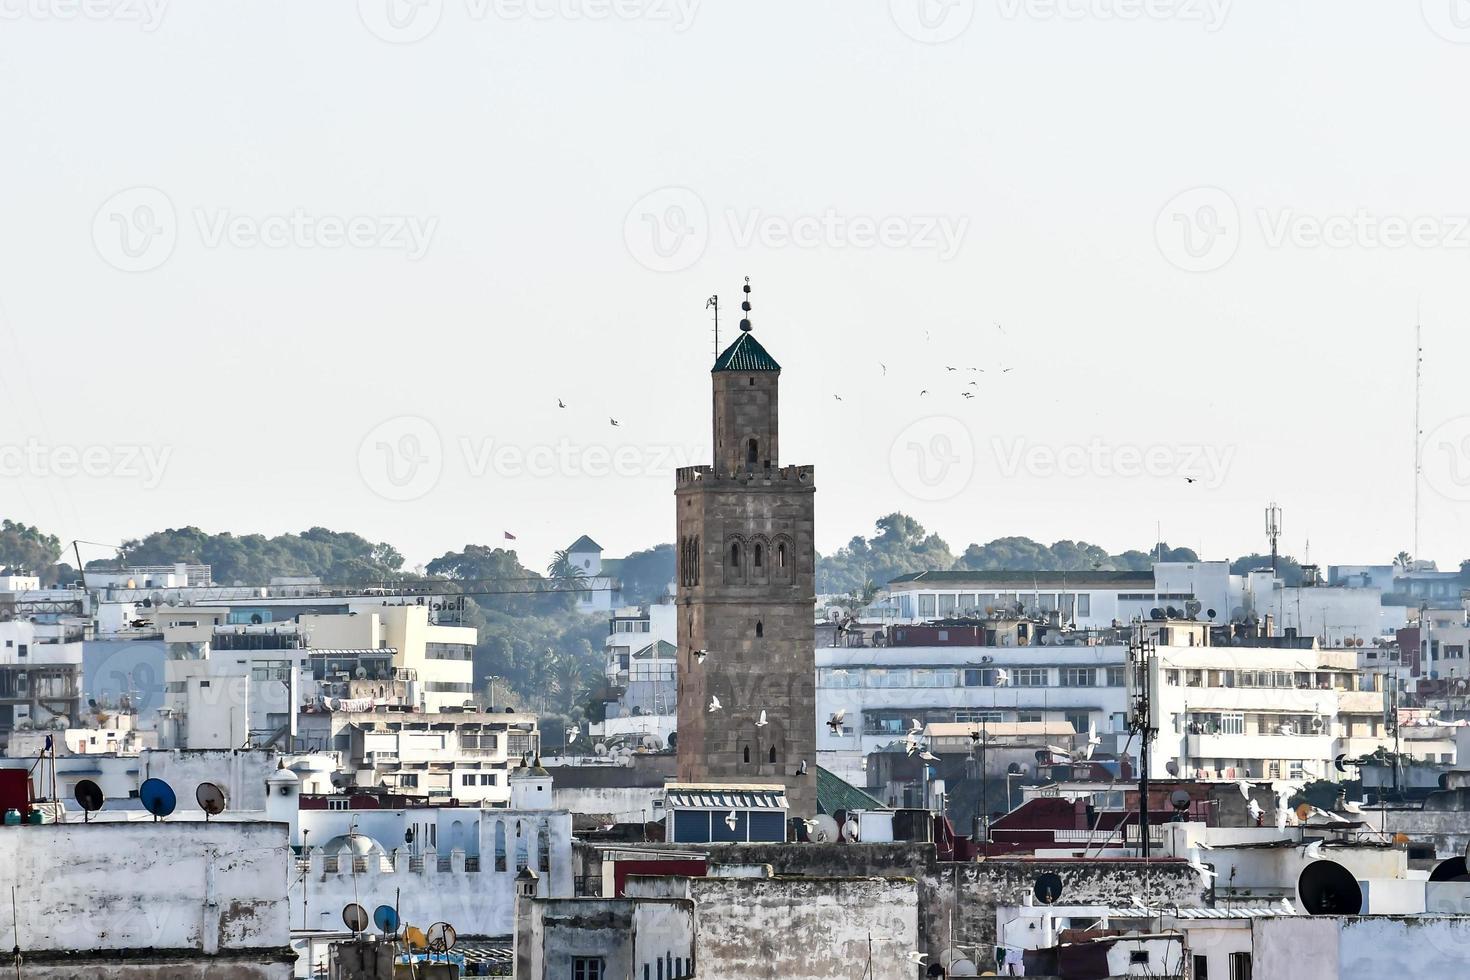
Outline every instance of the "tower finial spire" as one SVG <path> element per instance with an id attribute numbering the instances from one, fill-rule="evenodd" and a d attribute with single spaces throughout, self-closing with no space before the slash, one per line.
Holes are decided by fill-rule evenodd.
<path id="1" fill-rule="evenodd" d="M 742 303 L 742 310 L 745 315 L 742 319 L 739 325 L 740 330 L 744 332 L 750 332 L 753 328 L 749 316 L 751 309 L 750 296 L 751 290 L 750 281 L 750 277 L 746 275 L 743 290 L 745 297 Z"/>

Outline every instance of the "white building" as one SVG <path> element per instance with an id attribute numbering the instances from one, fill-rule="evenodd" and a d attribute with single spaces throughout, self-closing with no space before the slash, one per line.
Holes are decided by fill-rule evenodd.
<path id="1" fill-rule="evenodd" d="M 7 739 L 10 731 L 37 728 L 66 729 L 80 716 L 83 640 L 82 627 L 61 623 L 40 623 L 17 619 L 0 622 L 0 741 Z"/>
<path id="2" fill-rule="evenodd" d="M 581 573 L 577 586 L 576 609 L 584 613 L 607 613 L 618 607 L 621 601 L 621 583 L 616 576 L 617 559 L 603 560 L 603 548 L 587 535 L 582 535 L 566 549 L 569 561 Z"/>
<path id="3" fill-rule="evenodd" d="M 591 734 L 609 739 L 624 739 L 640 745 L 652 744 L 647 740 L 654 739 L 663 747 L 677 727 L 677 642 L 676 608 L 671 602 L 616 609 L 611 616 L 609 633 L 604 646 L 606 657 L 604 674 L 608 688 L 616 697 L 605 704 L 605 722 L 591 726 Z"/>

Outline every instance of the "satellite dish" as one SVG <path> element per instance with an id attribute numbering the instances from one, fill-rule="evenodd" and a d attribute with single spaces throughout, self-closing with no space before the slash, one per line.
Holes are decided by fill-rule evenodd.
<path id="1" fill-rule="evenodd" d="M 1212 621 L 1216 618 L 1217 614 L 1216 610 L 1212 608 L 1205 610 L 1208 619 Z"/>
<path id="2" fill-rule="evenodd" d="M 393 906 L 385 905 L 379 905 L 373 913 L 373 923 L 384 935 L 396 935 L 399 923 L 398 913 Z"/>
<path id="3" fill-rule="evenodd" d="M 811 821 L 813 825 L 809 834 L 811 841 L 815 843 L 832 843 L 838 839 L 839 831 L 838 825 L 834 818 L 825 814 L 820 814 Z"/>
<path id="4" fill-rule="evenodd" d="M 599 742 L 594 745 L 593 750 L 595 755 L 600 756 L 606 756 L 609 751 L 606 744 Z"/>
<path id="5" fill-rule="evenodd" d="M 651 734 L 644 737 L 641 744 L 646 749 L 653 751 L 657 751 L 663 748 L 663 741 L 656 735 Z"/>
<path id="6" fill-rule="evenodd" d="M 427 943 L 430 951 L 438 953 L 445 953 L 454 947 L 458 936 L 452 926 L 444 922 L 436 922 L 429 927 L 426 934 Z"/>
<path id="7" fill-rule="evenodd" d="M 1033 887 L 1033 894 L 1037 901 L 1045 905 L 1054 905 L 1062 895 L 1063 885 L 1061 877 L 1053 872 L 1045 872 L 1036 877 Z"/>
<path id="8" fill-rule="evenodd" d="M 1023 647 L 1029 645 L 1029 638 L 1025 636 L 1021 636 L 1017 638 L 1017 645 Z"/>
<path id="9" fill-rule="evenodd" d="M 1167 773 L 1171 776 L 1178 777 L 1178 765 L 1177 760 L 1172 759 L 1167 761 L 1165 767 Z"/>
<path id="10" fill-rule="evenodd" d="M 409 924 L 405 929 L 405 939 L 410 948 L 424 950 L 428 949 L 428 941 L 422 930 Z"/>
<path id="11" fill-rule="evenodd" d="M 1156 621 L 1165 619 L 1164 609 L 1155 607 L 1150 610 L 1150 618 Z"/>
<path id="12" fill-rule="evenodd" d="M 1439 882 L 1450 881 L 1461 882 L 1470 881 L 1470 870 L 1464 857 L 1455 857 L 1442 862 L 1434 868 L 1428 880 L 1432 882 Z"/>
<path id="13" fill-rule="evenodd" d="M 1182 811 L 1189 809 L 1192 801 L 1189 793 L 1182 788 L 1171 793 L 1170 800 L 1171 805 L 1175 810 Z"/>
<path id="14" fill-rule="evenodd" d="M 1308 865 L 1300 874 L 1297 887 L 1298 900 L 1307 913 L 1313 915 L 1357 915 L 1362 911 L 1363 897 L 1361 887 L 1348 869 L 1338 863 L 1328 860 L 1318 860 Z"/>
<path id="15" fill-rule="evenodd" d="M 84 822 L 89 821 L 90 813 L 95 812 L 103 808 L 105 801 L 104 795 L 97 783 L 89 779 L 83 779 L 78 782 L 74 789 L 74 798 L 84 811 Z"/>
<path id="16" fill-rule="evenodd" d="M 366 668 L 360 665 L 355 670 L 354 674 L 357 679 L 365 679 L 367 676 Z"/>
<path id="17" fill-rule="evenodd" d="M 1197 600 L 1188 600 L 1185 604 L 1185 612 L 1188 619 L 1193 620 L 1198 616 L 1202 608 L 1202 603 Z"/>
<path id="18" fill-rule="evenodd" d="M 367 929 L 369 922 L 367 911 L 360 904 L 350 903 L 342 909 L 342 919 L 347 928 L 354 933 L 360 933 Z"/>
<path id="19" fill-rule="evenodd" d="M 227 796 L 222 788 L 211 782 L 199 783 L 196 789 L 196 801 L 206 815 L 206 819 L 224 812 L 227 806 Z"/>
<path id="20" fill-rule="evenodd" d="M 860 838 L 860 829 L 857 819 L 848 819 L 842 826 L 842 835 L 845 840 L 849 842 L 858 842 Z"/>
<path id="21" fill-rule="evenodd" d="M 1181 612 L 1177 607 L 1169 606 L 1165 608 L 1167 614 L 1170 619 L 1177 619 L 1182 618 Z"/>
<path id="22" fill-rule="evenodd" d="M 139 789 L 139 798 L 145 809 L 158 820 L 173 813 L 177 804 L 176 795 L 170 786 L 161 779 L 149 778 L 142 783 Z"/>
<path id="23" fill-rule="evenodd" d="M 1314 808 L 1310 804 L 1305 802 L 1295 807 L 1295 814 L 1299 823 L 1304 824 L 1308 821 Z"/>
<path id="24" fill-rule="evenodd" d="M 1007 775 L 1022 775 L 1023 771 L 1021 765 L 1018 763 L 1013 762 L 1008 765 L 1007 770 Z"/>

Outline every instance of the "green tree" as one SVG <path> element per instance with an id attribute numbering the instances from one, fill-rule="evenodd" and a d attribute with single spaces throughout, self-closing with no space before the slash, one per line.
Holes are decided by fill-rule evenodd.
<path id="1" fill-rule="evenodd" d="M 616 573 L 621 582 L 623 601 L 630 605 L 639 605 L 658 601 L 669 589 L 676 577 L 675 551 L 674 545 L 665 543 L 646 550 L 638 551 L 630 554 L 618 563 Z"/>
<path id="2" fill-rule="evenodd" d="M 1303 579 L 1300 562 L 1290 556 L 1282 555 L 1277 558 L 1278 573 L 1287 587 L 1299 587 Z M 1242 575 L 1255 570 L 1271 568 L 1271 555 L 1251 554 L 1236 559 L 1231 563 L 1230 570 L 1232 574 Z"/>
<path id="3" fill-rule="evenodd" d="M 60 556 L 61 546 L 57 536 L 44 533 L 37 527 L 5 519 L 0 524 L 0 565 L 12 571 L 39 575 L 45 580 Z"/>
<path id="4" fill-rule="evenodd" d="M 114 568 L 120 565 L 163 565 L 181 562 L 210 564 L 215 582 L 228 585 L 260 585 L 277 576 L 317 576 L 327 584 L 364 585 L 402 577 L 403 556 L 389 544 L 371 542 L 357 534 L 314 527 L 297 534 L 284 534 L 271 538 L 258 534 L 237 536 L 229 532 L 214 534 L 190 526 L 154 532 L 143 538 L 124 542 L 115 561 L 88 562 L 88 568 Z"/>
<path id="5" fill-rule="evenodd" d="M 938 535 L 928 533 L 918 521 L 897 511 L 875 521 L 876 534 L 872 538 L 853 537 L 846 547 L 817 562 L 817 590 L 824 593 L 849 593 L 870 581 L 883 585 L 902 575 L 919 571 L 952 568 L 954 558 L 947 544 Z"/>

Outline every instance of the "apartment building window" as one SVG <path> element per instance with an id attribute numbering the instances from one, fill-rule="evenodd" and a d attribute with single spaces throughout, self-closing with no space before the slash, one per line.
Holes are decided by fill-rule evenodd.
<path id="1" fill-rule="evenodd" d="M 957 594 L 940 594 L 938 597 L 938 616 L 948 618 L 955 616 L 957 606 Z"/>
<path id="2" fill-rule="evenodd" d="M 1091 723 L 1090 714 L 1084 711 L 1082 712 L 1066 712 L 1065 717 L 1066 721 L 1072 726 L 1074 731 L 1079 734 L 1088 732 Z"/>
<path id="3" fill-rule="evenodd" d="M 1165 670 L 1165 682 L 1167 686 L 1180 686 L 1180 671 L 1176 670 Z"/>
<path id="4" fill-rule="evenodd" d="M 1302 760 L 1291 760 L 1289 766 L 1289 778 L 1294 779 L 1301 779 L 1305 778 L 1306 774 L 1304 763 Z"/>
<path id="5" fill-rule="evenodd" d="M 1266 770 L 1268 779 L 1279 779 L 1281 776 L 1281 765 L 1279 761 L 1272 760 L 1267 763 Z"/>
<path id="6" fill-rule="evenodd" d="M 419 784 L 419 778 L 417 773 L 401 773 L 398 780 L 401 787 L 413 788 L 417 788 Z"/>
<path id="7" fill-rule="evenodd" d="M 1236 952 L 1229 955 L 1229 980 L 1252 980 L 1252 961 L 1251 954 L 1247 952 Z"/>
<path id="8" fill-rule="evenodd" d="M 329 799 L 327 802 L 327 809 L 333 811 L 345 811 L 350 809 L 350 799 Z"/>
<path id="9" fill-rule="evenodd" d="M 1106 670 L 1106 686 L 1113 687 L 1122 687 L 1126 686 L 1126 668 L 1122 667 L 1108 667 Z"/>
<path id="10" fill-rule="evenodd" d="M 1011 686 L 1024 687 L 1035 687 L 1048 686 L 1048 668 L 1017 668 L 1010 671 L 1010 680 Z"/>
<path id="11" fill-rule="evenodd" d="M 1062 687 L 1090 687 L 1095 686 L 1095 668 L 1068 667 L 1062 669 Z"/>
<path id="12" fill-rule="evenodd" d="M 1055 593 L 1039 593 L 1036 597 L 1037 609 L 1041 612 L 1046 613 L 1057 611 L 1058 607 L 1057 596 Z"/>
<path id="13" fill-rule="evenodd" d="M 23 643 L 18 645 L 17 650 L 17 658 L 23 658 L 28 656 L 28 644 Z"/>
<path id="14" fill-rule="evenodd" d="M 605 980 L 604 963 L 603 958 L 583 957 L 574 957 L 573 964 L 572 980 Z"/>
<path id="15" fill-rule="evenodd" d="M 1220 714 L 1220 733 L 1227 735 L 1238 735 L 1245 734 L 1245 713 L 1234 712 Z"/>
<path id="16" fill-rule="evenodd" d="M 1208 957 L 1200 954 L 1195 954 L 1193 957 L 1193 980 L 1208 980 L 1209 976 L 1208 971 Z"/>
<path id="17" fill-rule="evenodd" d="M 996 673 L 994 669 L 981 669 L 969 668 L 964 670 L 964 687 L 995 687 Z"/>
<path id="18" fill-rule="evenodd" d="M 936 598 L 934 594 L 919 594 L 918 599 L 918 609 L 920 617 L 932 617 L 935 615 L 936 603 Z"/>
<path id="19" fill-rule="evenodd" d="M 1043 715 L 1039 712 L 1018 712 L 1017 720 L 1021 723 L 1039 723 L 1043 721 Z"/>
<path id="20" fill-rule="evenodd" d="M 1090 594 L 1086 593 L 1079 593 L 1076 597 L 1076 617 L 1088 617 L 1091 615 L 1090 606 Z"/>
<path id="21" fill-rule="evenodd" d="M 998 711 L 982 711 L 961 709 L 954 712 L 954 722 L 959 723 L 973 724 L 986 723 L 1001 723 L 1003 719 L 1003 713 Z"/>

